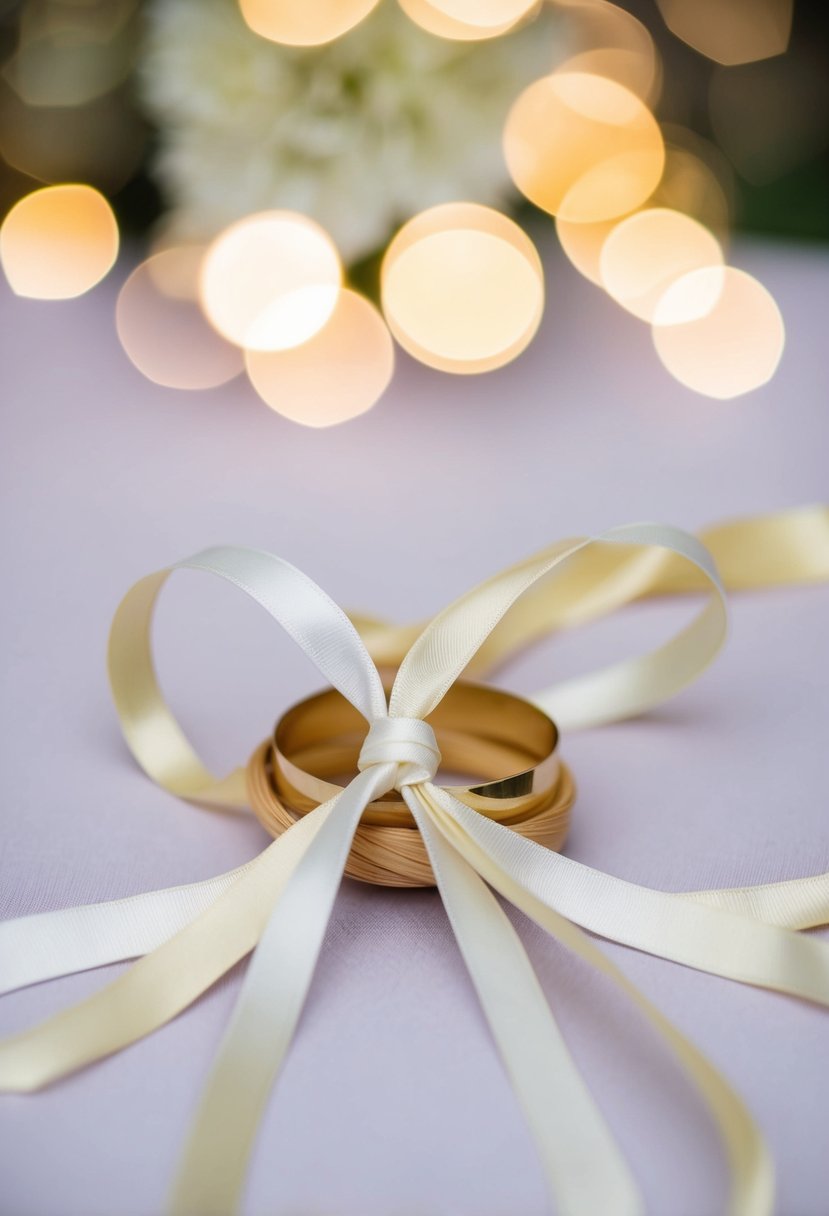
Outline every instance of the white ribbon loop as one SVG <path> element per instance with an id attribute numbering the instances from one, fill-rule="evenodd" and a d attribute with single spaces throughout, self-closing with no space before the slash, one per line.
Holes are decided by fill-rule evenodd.
<path id="1" fill-rule="evenodd" d="M 352 622 L 321 588 L 293 565 L 273 555 L 256 550 L 227 546 L 208 549 L 168 568 L 142 578 L 130 590 L 117 608 L 110 632 L 108 658 L 110 681 L 125 740 L 139 764 L 159 785 L 183 798 L 224 808 L 246 806 L 245 768 L 239 768 L 222 778 L 215 777 L 201 761 L 161 694 L 152 658 L 151 630 L 156 601 L 165 583 L 175 570 L 188 568 L 208 572 L 238 587 L 268 612 L 328 679 L 368 721 L 387 714 L 386 695 L 378 672 Z"/>
<path id="2" fill-rule="evenodd" d="M 711 556 L 695 537 L 667 525 L 643 524 L 618 527 L 593 538 L 578 538 L 553 545 L 472 589 L 438 614 L 422 632 L 402 661 L 390 697 L 391 715 L 428 716 L 476 654 L 498 624 L 541 580 L 552 578 L 547 590 L 554 600 L 559 593 L 558 583 L 584 554 L 607 545 L 669 551 L 701 576 L 710 599 L 686 628 L 650 653 L 618 663 L 554 687 L 536 702 L 563 727 L 595 725 L 637 715 L 671 697 L 700 675 L 716 655 L 725 639 L 727 624 L 725 594 Z"/>
<path id="3" fill-rule="evenodd" d="M 390 765 L 389 783 L 383 793 L 432 780 L 437 772 L 441 758 L 434 731 L 429 724 L 418 718 L 394 718 L 384 717 L 373 721 L 361 749 L 357 764 L 360 772 L 377 765 Z"/>

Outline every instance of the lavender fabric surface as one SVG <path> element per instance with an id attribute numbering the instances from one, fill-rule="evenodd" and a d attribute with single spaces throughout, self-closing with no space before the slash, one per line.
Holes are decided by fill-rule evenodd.
<path id="1" fill-rule="evenodd" d="M 555 538 L 646 518 L 688 527 L 826 498 L 829 484 L 826 335 L 829 256 L 808 248 L 740 246 L 733 257 L 774 291 L 789 329 L 783 364 L 771 386 L 733 403 L 703 400 L 675 384 L 657 362 L 646 327 L 626 316 L 564 263 L 546 226 L 538 238 L 547 259 L 549 303 L 541 335 L 517 364 L 484 378 L 447 378 L 401 358 L 392 390 L 369 416 L 331 431 L 305 431 L 273 415 L 241 381 L 208 393 L 182 394 L 147 383 L 123 356 L 114 331 L 113 302 L 125 268 L 87 297 L 60 305 L 14 299 L 3 287 L 3 548 L 2 839 L 0 917 L 119 897 L 207 877 L 243 862 L 267 843 L 256 821 L 193 809 L 158 790 L 134 766 L 120 738 L 103 671 L 108 624 L 120 596 L 137 577 L 209 544 L 231 542 L 271 549 L 302 567 L 345 606 L 400 620 L 429 615 L 478 580 Z M 298 1034 L 263 1121 L 244 1207 L 253 1216 L 549 1216 L 540 1168 L 435 893 L 387 891 L 344 884 Z M 829 866 L 826 627 L 829 587 L 735 595 L 731 638 L 723 656 L 699 683 L 649 719 L 567 736 L 562 745 L 580 786 L 568 854 L 620 877 L 667 890 L 754 883 L 815 873 Z M 0 1212 L 10 1216 L 147 1216 L 161 1213 L 184 1134 L 240 982 L 243 963 L 192 1008 L 146 1041 L 38 1095 L 0 1098 Z M 754 1111 L 777 1161 L 780 1216 L 825 1216 L 829 1186 L 826 1126 L 829 1019 L 817 1009 L 610 945 L 605 948 L 723 1071 Z M 659 1043 L 610 987 L 516 913 L 516 921 L 571 1046 L 659 1216 L 712 1216 L 722 1209 L 726 1176 L 716 1137 L 696 1099 Z M 243 761 L 285 706 L 319 686 L 318 675 L 264 615 L 231 589 L 194 573 L 180 576 L 165 593 L 156 633 L 162 681 L 195 742 L 218 768 Z M 678 603 L 646 605 L 537 649 L 497 677 L 515 691 L 531 690 L 651 641 L 689 611 Z M 120 966 L 15 993 L 0 1000 L 0 1033 L 9 1034 L 94 991 Z"/>

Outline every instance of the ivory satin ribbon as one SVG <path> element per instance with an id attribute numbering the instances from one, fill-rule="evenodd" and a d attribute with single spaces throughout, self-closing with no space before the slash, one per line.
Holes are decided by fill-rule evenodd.
<path id="1" fill-rule="evenodd" d="M 730 1216 L 763 1216 L 773 1209 L 773 1175 L 767 1152 L 747 1109 L 711 1064 L 613 965 L 583 930 L 716 974 L 829 1004 L 829 947 L 795 930 L 829 922 L 829 874 L 754 888 L 669 895 L 615 879 L 528 841 L 462 803 L 432 781 L 439 759 L 430 727 L 423 721 L 462 671 L 490 667 L 546 632 L 587 621 L 647 595 L 704 590 L 705 602 L 687 627 L 655 651 L 553 687 L 536 698 L 563 728 L 613 721 L 659 704 L 701 673 L 718 652 L 727 628 L 723 589 L 711 555 L 698 540 L 675 529 L 647 524 L 616 528 L 596 538 L 560 542 L 480 585 L 439 614 L 421 633 L 355 617 L 361 632 L 314 583 L 289 564 L 264 553 L 232 548 L 211 549 L 174 567 L 207 570 L 239 586 L 266 609 L 366 719 L 368 735 L 359 773 L 342 794 L 309 813 L 250 863 L 216 879 L 100 905 L 27 917 L 0 925 L 0 991 L 140 955 L 132 968 L 86 1001 L 0 1044 L 0 1090 L 32 1091 L 133 1042 L 175 1016 L 243 956 L 255 951 L 191 1130 L 169 1209 L 173 1216 L 229 1216 L 239 1205 L 259 1118 L 300 1014 L 357 824 L 368 801 L 399 787 L 422 833 L 455 934 L 534 1139 L 559 1212 L 566 1216 L 625 1215 L 643 1211 L 636 1183 L 571 1058 L 518 937 L 490 889 L 497 890 L 573 951 L 613 979 L 666 1040 L 705 1100 L 724 1140 L 731 1169 Z M 195 802 L 222 807 L 245 805 L 243 768 L 216 779 L 198 758 L 162 698 L 151 658 L 150 629 L 155 599 L 172 570 L 142 579 L 126 596 L 113 621 L 109 657 L 113 693 L 126 738 L 138 762 L 164 788 Z M 705 536 L 733 587 L 769 586 L 829 579 L 829 510 L 812 508 L 715 528 Z M 370 651 L 379 662 L 401 662 L 388 704 Z"/>

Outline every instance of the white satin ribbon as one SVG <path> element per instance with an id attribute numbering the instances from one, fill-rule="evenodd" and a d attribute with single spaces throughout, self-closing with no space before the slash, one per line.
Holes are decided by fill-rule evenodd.
<path id="1" fill-rule="evenodd" d="M 134 1041 L 174 1016 L 244 955 L 256 947 L 237 1006 L 200 1104 L 172 1197 L 173 1216 L 226 1216 L 237 1209 L 259 1118 L 299 1017 L 356 826 L 368 801 L 400 787 L 425 840 L 455 934 L 536 1143 L 558 1208 L 569 1216 L 641 1212 L 637 1186 L 571 1059 L 518 938 L 485 883 L 499 891 L 580 956 L 612 978 L 668 1041 L 708 1105 L 727 1146 L 732 1172 L 731 1216 L 767 1216 L 772 1206 L 772 1170 L 761 1139 L 747 1111 L 720 1075 L 578 928 L 714 973 L 829 1004 L 829 949 L 792 929 L 825 920 L 829 898 L 827 875 L 758 889 L 666 895 L 620 881 L 530 843 L 466 806 L 431 781 L 439 759 L 424 718 L 490 638 L 499 638 L 495 659 L 512 643 L 501 625 L 516 604 L 548 595 L 558 622 L 588 619 L 627 601 L 664 573 L 666 557 L 706 587 L 709 598 L 688 626 L 658 650 L 555 687 L 539 700 L 562 724 L 583 726 L 640 713 L 676 693 L 712 661 L 726 633 L 724 593 L 709 555 L 696 539 L 674 529 L 644 524 L 612 530 L 598 538 L 559 543 L 479 586 L 438 615 L 404 656 L 387 707 L 380 677 L 354 625 L 318 587 L 289 564 L 267 554 L 230 548 L 211 549 L 178 566 L 208 571 L 237 585 L 266 609 L 366 719 L 369 728 L 358 775 L 341 795 L 307 815 L 252 862 L 217 879 L 90 908 L 26 918 L 0 927 L 0 983 L 6 989 L 147 952 L 127 973 L 85 1002 L 0 1045 L 0 1089 L 30 1091 Z M 226 806 L 244 803 L 242 769 L 217 779 L 203 765 L 162 699 L 151 660 L 150 627 L 155 598 L 171 571 L 163 571 L 136 584 L 116 613 L 109 651 L 114 694 L 129 745 L 144 768 L 163 786 L 195 802 Z M 620 559 L 595 561 L 610 546 Z"/>
<path id="2" fill-rule="evenodd" d="M 485 883 L 436 829 L 427 801 L 412 794 L 405 798 L 423 836 L 443 903 L 505 1066 L 538 1149 L 550 1190 L 562 1215 L 610 1211 L 619 1216 L 635 1216 L 643 1210 L 638 1188 L 567 1048 L 518 935 Z"/>

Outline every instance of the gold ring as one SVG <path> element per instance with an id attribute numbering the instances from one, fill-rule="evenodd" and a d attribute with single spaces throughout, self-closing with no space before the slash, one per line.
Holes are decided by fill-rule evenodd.
<path id="1" fill-rule="evenodd" d="M 550 718 L 534 705 L 510 693 L 467 681 L 456 681 L 426 721 L 433 727 L 441 750 L 443 771 L 477 777 L 475 785 L 441 784 L 462 801 L 493 818 L 506 822 L 543 801 L 555 786 L 559 777 L 558 730 Z M 296 809 L 306 811 L 338 794 L 357 769 L 357 758 L 367 730 L 365 719 L 338 691 L 330 689 L 299 702 L 281 718 L 273 734 L 273 775 L 275 792 Z M 412 822 L 400 795 L 393 792 L 371 805 L 367 821 L 393 823 Z"/>
<path id="2" fill-rule="evenodd" d="M 553 849 L 560 849 L 566 836 L 575 791 L 571 775 L 558 756 L 558 731 L 553 722 L 539 709 L 513 694 L 459 680 L 427 719 L 435 731 L 444 769 L 475 778 L 475 785 L 440 785 L 466 804 L 520 833 Z M 268 831 L 275 837 L 321 803 L 339 794 L 353 773 L 368 726 L 360 713 L 336 690 L 328 690 L 294 705 L 279 721 L 272 737 L 259 746 L 248 765 L 248 789 L 252 808 Z M 349 876 L 381 885 L 415 887 L 435 884 L 424 843 L 401 796 L 393 791 L 367 806 L 356 833 L 346 871 Z"/>

